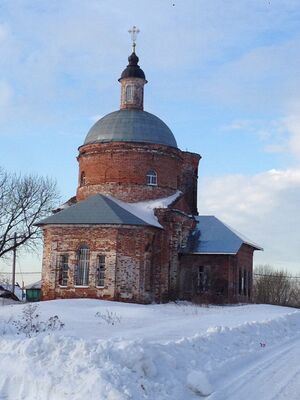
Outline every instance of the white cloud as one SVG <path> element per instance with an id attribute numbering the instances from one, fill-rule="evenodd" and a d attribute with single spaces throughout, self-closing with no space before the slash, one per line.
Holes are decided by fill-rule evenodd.
<path id="1" fill-rule="evenodd" d="M 297 115 L 292 115 L 284 119 L 283 123 L 286 128 L 286 129 L 289 134 L 288 143 L 287 148 L 288 146 L 288 151 L 296 157 L 299 161 L 300 163 L 300 118 L 299 114 Z"/>
<path id="2" fill-rule="evenodd" d="M 265 251 L 261 254 L 256 253 L 256 262 L 264 262 L 295 271 L 300 271 L 300 215 L 299 210 L 300 188 L 300 168 L 282 170 L 272 170 L 252 176 L 238 175 L 232 175 L 215 178 L 205 178 L 200 186 L 199 210 L 200 214 L 213 214 L 222 219 L 236 229 L 264 247 Z"/>
<path id="3" fill-rule="evenodd" d="M 237 133 L 241 134 L 250 133 L 256 135 L 261 142 L 265 151 L 271 153 L 286 153 L 293 156 L 293 160 L 298 166 L 300 163 L 300 104 L 296 102 L 288 114 L 275 120 L 245 119 L 236 119 L 220 128 L 225 132 Z"/>

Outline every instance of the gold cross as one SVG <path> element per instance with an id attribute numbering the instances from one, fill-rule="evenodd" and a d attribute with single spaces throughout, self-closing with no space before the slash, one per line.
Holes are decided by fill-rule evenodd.
<path id="1" fill-rule="evenodd" d="M 134 26 L 127 32 L 129 32 L 131 36 L 133 52 L 135 52 L 136 42 L 137 36 L 140 31 L 136 26 Z"/>

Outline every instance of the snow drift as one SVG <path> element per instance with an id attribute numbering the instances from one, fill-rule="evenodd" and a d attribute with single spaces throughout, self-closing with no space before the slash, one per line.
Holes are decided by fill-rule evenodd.
<path id="1" fill-rule="evenodd" d="M 177 305 L 173 304 L 146 306 L 105 302 L 95 300 L 62 300 L 41 303 L 40 312 L 45 319 L 56 310 L 59 317 L 65 324 L 64 330 L 50 334 L 41 334 L 32 338 L 19 337 L 8 322 L 11 317 L 19 318 L 23 306 L 8 306 L 0 308 L 0 399 L 48 400 L 73 399 L 117 400 L 142 399 L 165 400 L 169 399 L 178 400 L 195 399 L 203 395 L 209 395 L 214 389 L 214 379 L 229 363 L 263 351 L 262 342 L 269 348 L 283 340 L 293 337 L 300 331 L 300 312 L 287 308 L 267 306 L 257 306 L 215 307 L 203 308 L 190 305 Z M 95 314 L 111 310 L 120 317 L 119 323 L 112 325 L 96 318 Z"/>

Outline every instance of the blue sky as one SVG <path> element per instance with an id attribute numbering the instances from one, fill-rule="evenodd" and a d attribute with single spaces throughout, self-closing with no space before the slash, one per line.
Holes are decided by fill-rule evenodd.
<path id="1" fill-rule="evenodd" d="M 59 1 L 13 0 L 1 0 L 0 7 L 0 165 L 10 171 L 37 173 L 56 178 L 63 200 L 74 195 L 77 183 L 77 148 L 82 144 L 91 125 L 100 117 L 119 108 L 120 91 L 118 79 L 130 52 L 130 38 L 127 32 L 132 25 L 137 25 L 141 31 L 137 43 L 137 53 L 148 80 L 145 90 L 145 109 L 163 119 L 172 130 L 181 149 L 201 153 L 199 185 L 199 213 L 214 214 L 264 247 L 265 253 L 256 254 L 255 263 L 269 263 L 295 273 L 300 271 L 300 112 L 300 0 L 119 0 Z M 21 269 L 39 269 L 42 261 L 35 256 L 18 258 Z"/>

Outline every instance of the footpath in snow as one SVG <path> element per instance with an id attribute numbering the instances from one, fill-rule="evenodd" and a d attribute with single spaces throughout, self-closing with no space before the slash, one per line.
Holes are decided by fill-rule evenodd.
<path id="1" fill-rule="evenodd" d="M 39 314 L 43 321 L 56 314 L 65 325 L 62 330 L 50 333 L 44 333 L 28 338 L 23 334 L 18 335 L 15 327 L 10 321 L 21 319 L 24 305 L 11 305 L 0 307 L 0 400 L 82 400 L 86 399 L 101 400 L 140 400 L 144 399 L 163 400 L 191 400 L 205 397 L 213 400 L 228 399 L 267 400 L 300 399 L 300 312 L 295 309 L 263 305 L 228 306 L 222 307 L 200 307 L 185 303 L 147 306 L 94 300 L 58 300 L 39 303 Z"/>

